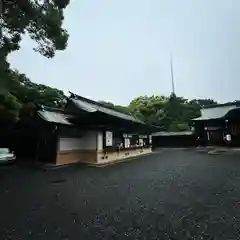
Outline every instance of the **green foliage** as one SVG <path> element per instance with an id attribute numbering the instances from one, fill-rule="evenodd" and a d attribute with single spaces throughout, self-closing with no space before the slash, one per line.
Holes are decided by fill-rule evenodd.
<path id="1" fill-rule="evenodd" d="M 0 30 L 0 89 L 2 90 L 0 102 L 1 110 L 1 119 L 15 117 L 18 113 L 21 104 L 32 102 L 36 102 L 50 106 L 63 106 L 65 99 L 64 93 L 62 91 L 44 85 L 32 83 L 25 75 L 10 69 L 7 60 L 7 56 L 12 52 L 20 49 L 20 44 L 23 35 L 27 34 L 30 38 L 36 42 L 38 46 L 33 49 L 48 58 L 52 58 L 57 50 L 63 50 L 66 48 L 68 39 L 68 34 L 66 30 L 62 28 L 64 17 L 63 12 L 71 0 L 13 0 L 9 1 L 0 1 L 0 21 L 1 25 Z"/>
<path id="2" fill-rule="evenodd" d="M 25 118 L 34 116 L 36 110 L 36 106 L 35 104 L 30 102 L 31 103 L 23 104 L 19 112 L 19 117 L 21 118 Z"/>
<path id="3" fill-rule="evenodd" d="M 0 25 L 1 23 L 0 32 L 0 79 L 4 78 L 5 82 L 9 76 L 9 64 L 7 61 L 7 56 L 12 52 L 20 49 L 20 44 L 23 35 L 27 34 L 33 40 L 37 43 L 37 47 L 33 49 L 46 57 L 50 58 L 54 57 L 56 51 L 66 49 L 68 38 L 68 34 L 66 30 L 62 28 L 64 18 L 63 11 L 65 7 L 69 4 L 69 0 L 5 0 L 0 2 Z"/>
<path id="4" fill-rule="evenodd" d="M 164 111 L 165 104 L 168 102 L 168 98 L 163 96 L 149 96 L 151 97 L 145 96 L 141 96 L 134 99 L 130 102 L 129 107 L 130 111 L 136 115 L 140 119 L 145 121 L 150 124 L 157 125 L 159 124 L 164 117 L 165 114 Z"/>
<path id="5" fill-rule="evenodd" d="M 189 102 L 192 104 L 196 104 L 200 106 L 201 108 L 204 107 L 211 105 L 219 104 L 218 103 L 218 102 L 212 99 L 194 99 Z"/>
<path id="6" fill-rule="evenodd" d="M 30 103 L 36 103 L 52 107 L 63 107 L 66 101 L 66 97 L 63 92 L 59 90 L 45 85 L 33 83 L 23 74 L 21 74 L 17 71 L 9 70 L 9 74 L 6 79 L 2 78 L 2 85 L 1 89 L 5 90 L 1 94 L 0 102 L 5 108 L 9 109 L 12 114 L 12 115 L 6 114 L 14 118 L 18 115 L 20 107 L 23 105 L 27 105 Z M 2 110 L 2 116 L 7 112 Z"/>
<path id="7" fill-rule="evenodd" d="M 11 70 L 10 72 L 12 77 L 7 80 L 5 86 L 3 87 L 19 100 L 19 102 L 23 104 L 26 103 L 32 102 L 36 102 L 40 104 L 52 107 L 59 107 L 63 106 L 66 99 L 66 98 L 63 92 L 59 90 L 45 85 L 33 83 L 23 74 L 21 74 L 17 71 L 13 71 Z"/>
<path id="8" fill-rule="evenodd" d="M 66 48 L 68 37 L 68 33 L 62 28 L 63 20 L 64 20 L 63 9 L 69 4 L 69 0 L 43 0 L 45 1 L 37 0 L 12 0 L 10 1 L 2 1 L 2 12 L 0 16 L 2 29 L 1 28 L 1 32 L 3 47 L 2 49 L 5 56 L 12 51 L 18 50 L 20 48 L 19 44 L 21 40 L 21 36 L 27 33 L 33 40 L 37 42 L 38 46 L 35 50 L 39 52 L 43 55 L 50 58 L 54 56 L 56 50 L 63 50 Z"/>
<path id="9" fill-rule="evenodd" d="M 3 123 L 7 123 L 10 121 L 15 121 L 17 120 L 18 112 L 21 106 L 22 105 L 18 102 L 17 98 L 12 95 L 7 91 L 1 91 L 0 94 L 0 122 Z"/>
<path id="10" fill-rule="evenodd" d="M 200 110 L 202 106 L 199 103 L 203 104 L 204 102 L 206 104 L 210 102 L 214 103 L 214 101 L 210 99 L 204 100 L 206 99 L 193 100 L 189 101 L 186 99 L 178 97 L 173 93 L 170 97 L 160 96 L 141 96 L 133 99 L 129 105 L 129 109 L 137 116 L 141 118 L 144 121 L 150 124 L 154 125 L 161 126 L 163 130 L 170 131 L 184 131 L 189 130 L 189 124 L 191 119 L 199 117 L 201 115 Z"/>

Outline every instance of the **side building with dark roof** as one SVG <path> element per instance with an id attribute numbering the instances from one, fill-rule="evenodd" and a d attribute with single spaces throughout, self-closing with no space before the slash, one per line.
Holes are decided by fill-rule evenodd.
<path id="1" fill-rule="evenodd" d="M 240 102 L 236 101 L 231 103 L 211 105 L 202 109 L 201 112 L 201 117 L 192 120 L 194 127 L 196 135 L 200 137 L 201 140 L 204 145 L 226 145 L 224 138 L 227 134 L 231 134 L 232 140 L 232 145 L 240 145 Z"/>
<path id="2" fill-rule="evenodd" d="M 17 133 L 18 144 L 15 145 L 19 158 L 27 158 L 33 161 L 55 164 L 60 165 L 80 162 L 94 164 L 105 164 L 123 159 L 152 152 L 152 141 L 151 132 L 157 131 L 156 127 L 150 126 L 146 124 L 132 115 L 112 109 L 92 100 L 73 94 L 68 99 L 64 110 L 54 109 L 43 107 L 37 110 L 35 114 L 29 118 L 22 119 L 17 125 Z"/>

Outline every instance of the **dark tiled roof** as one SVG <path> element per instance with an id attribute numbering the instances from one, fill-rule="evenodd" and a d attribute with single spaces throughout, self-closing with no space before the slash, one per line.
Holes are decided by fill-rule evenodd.
<path id="1" fill-rule="evenodd" d="M 73 95 L 68 99 L 71 101 L 79 108 L 85 111 L 90 112 L 101 112 L 106 114 L 109 115 L 126 120 L 138 123 L 145 124 L 144 122 L 138 119 L 134 116 L 129 113 L 129 114 L 121 112 L 117 110 L 114 110 L 111 108 L 106 107 L 105 105 L 94 101 L 71 93 Z"/>
<path id="2" fill-rule="evenodd" d="M 67 114 L 65 114 L 63 110 L 59 109 L 52 109 L 47 107 L 43 107 L 43 108 L 37 111 L 38 116 L 39 116 L 46 121 L 49 122 L 60 124 L 68 125 L 72 125 L 72 123 L 68 120 L 71 116 Z"/>
<path id="3" fill-rule="evenodd" d="M 233 104 L 226 105 L 222 104 L 224 105 L 217 105 L 214 107 L 209 108 L 205 108 L 201 109 L 201 117 L 193 119 L 193 121 L 208 120 L 212 120 L 221 119 L 225 117 L 231 110 L 236 109 L 238 108 L 236 104 L 235 105 Z"/>

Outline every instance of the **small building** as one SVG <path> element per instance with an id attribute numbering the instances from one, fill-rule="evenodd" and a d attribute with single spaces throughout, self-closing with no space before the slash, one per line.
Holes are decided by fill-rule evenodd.
<path id="1" fill-rule="evenodd" d="M 55 109 L 43 107 L 37 110 L 33 117 L 26 119 L 22 119 L 17 126 L 18 144 L 16 144 L 17 154 L 23 158 L 28 152 L 28 158 L 40 162 L 50 163 L 60 165 L 80 162 L 94 164 L 103 164 L 120 160 L 126 158 L 140 155 L 152 152 L 152 140 L 151 133 L 155 128 L 144 123 L 132 115 L 112 109 L 92 100 L 73 94 L 68 99 L 64 110 Z"/>
<path id="2" fill-rule="evenodd" d="M 194 133 L 195 132 L 189 131 L 171 132 L 161 131 L 160 132 L 156 132 L 152 134 L 152 142 L 153 148 L 164 147 L 191 147 L 196 145 L 196 137 Z"/>
<path id="3" fill-rule="evenodd" d="M 240 101 L 228 103 L 223 104 L 211 105 L 202 109 L 201 112 L 201 117 L 192 120 L 196 135 L 199 136 L 203 144 L 210 145 L 225 145 L 224 137 L 227 133 L 231 134 L 232 138 L 232 145 L 240 145 Z"/>

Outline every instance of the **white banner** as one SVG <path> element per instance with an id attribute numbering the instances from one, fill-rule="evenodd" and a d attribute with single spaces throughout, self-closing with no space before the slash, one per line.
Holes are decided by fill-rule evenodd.
<path id="1" fill-rule="evenodd" d="M 125 148 L 129 148 L 130 146 L 130 139 L 129 138 L 125 138 L 124 141 L 124 146 Z"/>
<path id="2" fill-rule="evenodd" d="M 144 146 L 144 142 L 143 139 L 139 139 L 139 144 L 140 146 Z"/>
<path id="3" fill-rule="evenodd" d="M 152 144 L 152 136 L 150 134 L 149 139 L 149 144 Z"/>
<path id="4" fill-rule="evenodd" d="M 113 133 L 109 131 L 106 131 L 106 146 L 112 146 L 113 144 Z"/>

